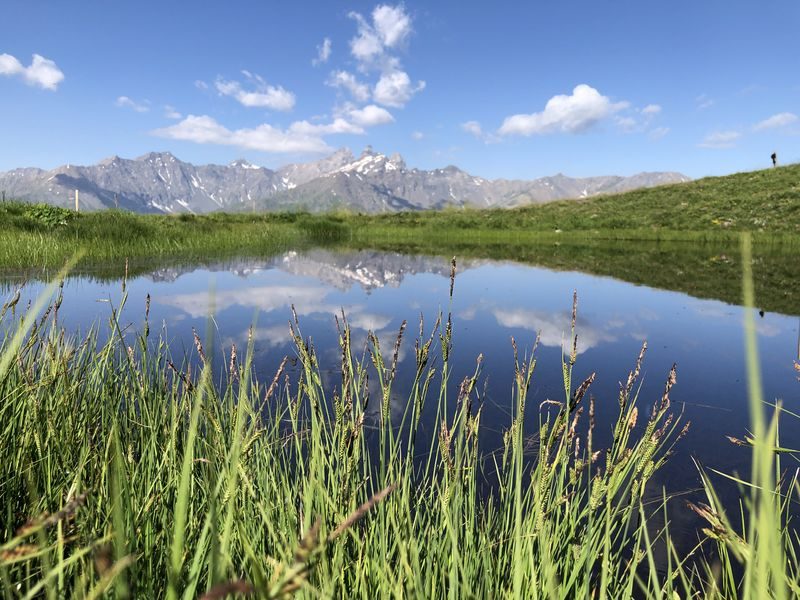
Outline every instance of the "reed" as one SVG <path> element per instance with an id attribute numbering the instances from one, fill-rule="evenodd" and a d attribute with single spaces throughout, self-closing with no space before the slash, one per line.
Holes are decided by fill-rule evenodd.
<path id="1" fill-rule="evenodd" d="M 536 368 L 535 346 L 512 345 L 515 373 L 510 401 L 513 411 L 500 449 L 481 446 L 480 356 L 472 373 L 452 373 L 450 359 L 456 333 L 446 313 L 427 331 L 421 322 L 414 345 L 416 368 L 411 393 L 395 407 L 396 350 L 387 364 L 377 336 L 371 336 L 366 356 L 353 352 L 346 315 L 338 319 L 341 366 L 336 386 L 325 387 L 313 340 L 304 337 L 296 316 L 290 325 L 299 367 L 291 376 L 283 362 L 274 373 L 259 373 L 252 367 L 252 345 L 214 370 L 219 351 L 198 336 L 193 354 L 175 357 L 161 335 L 151 332 L 147 310 L 136 334 L 124 331 L 117 319 L 121 306 L 112 307 L 103 337 L 97 327 L 80 340 L 63 329 L 45 300 L 28 312 L 4 311 L 0 360 L 0 586 L 4 598 L 195 597 L 458 597 L 600 598 L 785 597 L 797 589 L 797 540 L 783 524 L 798 483 L 776 477 L 774 424 L 754 428 L 753 449 L 757 464 L 744 518 L 755 522 L 742 531 L 729 524 L 714 498 L 711 475 L 703 471 L 710 504 L 695 509 L 712 522 L 693 556 L 679 555 L 668 528 L 659 524 L 641 498 L 687 426 L 669 401 L 677 372 L 668 373 L 663 394 L 647 403 L 636 393 L 644 347 L 615 399 L 592 398 L 592 376 L 575 381 L 576 297 L 572 329 L 562 362 L 563 397 L 535 406 L 526 396 Z M 618 416 L 610 423 L 596 420 L 597 402 L 616 402 Z M 428 428 L 419 416 L 429 403 L 436 403 L 436 426 Z M 596 444 L 598 427 L 615 433 L 608 448 Z M 666 548 L 666 564 L 656 564 L 657 546 Z M 701 551 L 716 544 L 720 563 Z"/>

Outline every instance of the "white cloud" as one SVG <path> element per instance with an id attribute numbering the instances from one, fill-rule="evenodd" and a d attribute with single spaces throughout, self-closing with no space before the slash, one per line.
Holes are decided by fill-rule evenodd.
<path id="1" fill-rule="evenodd" d="M 194 83 L 195 87 L 201 90 L 207 90 L 209 87 L 207 83 L 201 80 L 196 80 Z"/>
<path id="2" fill-rule="evenodd" d="M 412 30 L 411 19 L 402 5 L 393 6 L 385 5 L 379 5 L 372 11 L 372 23 L 368 22 L 360 13 L 352 12 L 348 15 L 356 21 L 358 29 L 357 35 L 350 42 L 351 53 L 361 64 L 362 69 L 378 64 L 388 57 L 386 51 L 401 45 L 408 37 Z"/>
<path id="3" fill-rule="evenodd" d="M 734 131 L 723 131 L 719 132 L 713 132 L 707 135 L 699 144 L 699 147 L 720 149 L 731 148 L 735 146 L 735 142 L 741 137 L 741 133 Z"/>
<path id="4" fill-rule="evenodd" d="M 619 116 L 614 119 L 616 123 L 625 133 L 631 133 L 637 130 L 639 126 L 638 122 L 635 118 L 628 116 L 623 117 Z"/>
<path id="5" fill-rule="evenodd" d="M 137 102 L 126 96 L 120 96 L 116 99 L 115 104 L 116 106 L 122 108 L 129 108 L 139 113 L 144 113 L 150 110 L 149 105 L 148 107 L 149 102 L 145 100 L 144 102 Z"/>
<path id="6" fill-rule="evenodd" d="M 517 114 L 506 118 L 499 130 L 500 135 L 541 135 L 559 132 L 568 133 L 581 133 L 613 114 L 630 106 L 627 102 L 612 103 L 609 98 L 600 94 L 597 90 L 586 84 L 580 84 L 574 88 L 572 95 L 558 95 L 550 98 L 542 112 L 529 114 Z"/>
<path id="7" fill-rule="evenodd" d="M 753 131 L 762 131 L 770 129 L 777 129 L 785 127 L 798 121 L 797 115 L 789 112 L 782 112 L 774 115 L 760 122 L 753 126 Z"/>
<path id="8" fill-rule="evenodd" d="M 402 4 L 394 5 L 380 4 L 374 8 L 369 19 L 357 12 L 350 12 L 348 16 L 357 22 L 357 33 L 350 41 L 350 53 L 356 60 L 359 73 L 380 72 L 380 77 L 373 87 L 371 95 L 374 101 L 385 106 L 400 108 L 404 106 L 415 94 L 423 90 L 426 84 L 423 80 L 413 83 L 410 77 L 402 68 L 400 60 L 394 53 L 405 45 L 413 30 L 411 18 Z M 332 74 L 329 85 L 348 89 L 357 102 L 366 102 L 370 96 L 369 89 L 347 72 L 340 71 Z"/>
<path id="9" fill-rule="evenodd" d="M 366 102 L 370 97 L 369 85 L 359 81 L 353 74 L 342 70 L 332 72 L 326 84 L 332 87 L 346 89 L 356 102 Z"/>
<path id="10" fill-rule="evenodd" d="M 372 15 L 375 28 L 384 46 L 391 48 L 395 47 L 404 42 L 411 32 L 411 20 L 402 5 L 395 6 L 379 5 L 373 11 Z"/>
<path id="11" fill-rule="evenodd" d="M 387 106 L 398 107 L 404 106 L 412 97 L 416 93 L 423 90 L 426 85 L 424 81 L 419 81 L 416 85 L 412 85 L 410 78 L 404 71 L 395 70 L 383 74 L 375 86 L 373 96 L 376 101 Z"/>
<path id="12" fill-rule="evenodd" d="M 26 67 L 16 58 L 9 54 L 0 54 L 0 75 L 13 76 L 20 76 L 27 84 L 36 86 L 53 91 L 57 90 L 58 86 L 64 79 L 64 75 L 55 62 L 38 54 L 33 54 L 31 66 Z"/>
<path id="13" fill-rule="evenodd" d="M 461 124 L 460 126 L 462 130 L 476 137 L 480 138 L 483 134 L 481 126 L 479 122 L 474 120 L 472 120 Z"/>
<path id="14" fill-rule="evenodd" d="M 317 48 L 317 57 L 312 60 L 312 65 L 317 66 L 325 63 L 329 60 L 332 50 L 332 43 L 330 38 L 326 37 L 323 41 Z"/>
<path id="15" fill-rule="evenodd" d="M 637 108 L 626 113 L 614 116 L 614 121 L 621 131 L 625 133 L 643 133 L 648 130 L 652 122 L 662 111 L 662 107 L 657 104 L 649 104 L 641 108 Z"/>
<path id="16" fill-rule="evenodd" d="M 164 105 L 164 117 L 170 119 L 182 119 L 182 114 L 176 110 L 173 106 L 169 105 Z"/>
<path id="17" fill-rule="evenodd" d="M 392 317 L 384 314 L 365 312 L 358 312 L 360 307 L 356 306 L 351 308 L 348 312 L 347 317 L 348 323 L 352 328 L 367 331 L 377 332 L 386 328 L 392 322 Z"/>
<path id="18" fill-rule="evenodd" d="M 205 115 L 200 116 L 188 115 L 185 119 L 171 126 L 155 130 L 151 133 L 155 136 L 203 144 L 213 144 L 235 146 L 240 148 L 272 153 L 321 153 L 333 151 L 320 136 L 330 132 L 338 126 L 332 124 L 328 126 L 312 125 L 305 122 L 295 123 L 286 131 L 265 123 L 254 128 L 244 128 L 236 130 L 229 130 L 209 116 Z M 331 128 L 327 131 L 322 130 L 326 127 Z"/>
<path id="19" fill-rule="evenodd" d="M 499 324 L 504 327 L 514 329 L 526 329 L 537 333 L 540 337 L 540 344 L 549 347 L 563 347 L 568 353 L 569 335 L 571 323 L 571 315 L 566 313 L 553 313 L 522 308 L 493 307 L 491 312 Z M 594 326 L 579 319 L 577 343 L 577 354 L 584 352 L 605 342 L 615 341 L 616 337 L 608 331 Z"/>
<path id="20" fill-rule="evenodd" d="M 289 111 L 295 106 L 295 95 L 280 86 L 268 85 L 260 76 L 251 74 L 247 71 L 243 71 L 246 77 L 256 84 L 256 91 L 246 91 L 239 82 L 219 79 L 215 82 L 215 87 L 221 95 L 234 97 L 242 106 L 268 108 L 280 111 Z"/>
<path id="21" fill-rule="evenodd" d="M 411 135 L 412 139 L 416 141 L 419 141 L 425 138 L 424 133 L 420 131 L 413 131 Z"/>
<path id="22" fill-rule="evenodd" d="M 658 114 L 662 111 L 662 107 L 657 104 L 650 104 L 641 109 L 641 113 L 648 116 L 654 116 Z"/>
<path id="23" fill-rule="evenodd" d="M 368 105 L 360 109 L 354 109 L 349 111 L 350 120 L 357 125 L 365 127 L 370 127 L 390 123 L 394 121 L 394 117 L 384 108 L 373 105 Z"/>
<path id="24" fill-rule="evenodd" d="M 23 72 L 24 68 L 22 64 L 14 56 L 7 54 L 0 54 L 0 74 L 5 75 L 15 75 Z"/>
<path id="25" fill-rule="evenodd" d="M 658 140 L 662 138 L 668 134 L 670 130 L 668 127 L 658 127 L 650 131 L 648 135 L 651 140 Z"/>
<path id="26" fill-rule="evenodd" d="M 318 285 L 279 286 L 259 286 L 237 289 L 217 290 L 213 296 L 206 291 L 162 296 L 156 301 L 160 304 L 177 308 L 193 318 L 201 318 L 215 311 L 221 311 L 238 307 L 248 309 L 257 309 L 264 313 L 279 312 L 288 313 L 288 307 L 293 304 L 297 306 L 297 313 L 300 317 L 320 313 L 337 314 L 341 308 L 335 304 L 329 304 L 324 302 L 330 291 Z M 288 333 L 288 326 L 284 330 Z"/>
<path id="27" fill-rule="evenodd" d="M 695 98 L 697 105 L 697 110 L 704 110 L 714 105 L 715 101 L 706 94 L 704 93 Z"/>
<path id="28" fill-rule="evenodd" d="M 342 118 L 336 118 L 331 123 L 325 124 L 314 124 L 304 120 L 295 122 L 291 124 L 288 130 L 290 133 L 315 136 L 335 134 L 364 134 L 363 128 Z"/>
<path id="29" fill-rule="evenodd" d="M 370 62 L 383 53 L 383 47 L 378 35 L 373 28 L 364 18 L 360 13 L 352 12 L 348 15 L 357 22 L 358 30 L 358 34 L 350 40 L 351 55 L 359 61 L 363 63 Z"/>

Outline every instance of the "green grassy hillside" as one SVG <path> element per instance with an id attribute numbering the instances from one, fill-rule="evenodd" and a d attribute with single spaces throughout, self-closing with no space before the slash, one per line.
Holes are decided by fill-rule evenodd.
<path id="1" fill-rule="evenodd" d="M 370 223 L 380 226 L 428 226 L 452 228 L 509 229 L 523 229 L 550 232 L 605 231 L 615 237 L 621 231 L 635 232 L 633 237 L 645 237 L 654 232 L 691 232 L 725 236 L 730 232 L 743 231 L 778 233 L 800 233 L 800 164 L 777 168 L 702 179 L 686 183 L 637 190 L 625 193 L 577 200 L 567 200 L 509 210 L 462 210 L 403 213 L 365 217 Z"/>

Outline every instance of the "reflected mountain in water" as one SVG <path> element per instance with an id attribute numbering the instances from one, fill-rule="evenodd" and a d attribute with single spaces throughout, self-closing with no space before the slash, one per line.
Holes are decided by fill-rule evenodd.
<path id="1" fill-rule="evenodd" d="M 333 247 L 300 251 L 290 250 L 273 257 L 211 257 L 188 262 L 163 262 L 154 266 L 153 261 L 79 266 L 71 274 L 100 282 L 120 281 L 127 273 L 129 278 L 144 277 L 156 283 L 176 282 L 183 275 L 202 270 L 212 273 L 232 273 L 245 279 L 267 270 L 275 269 L 300 276 L 312 277 L 341 291 L 357 286 L 368 292 L 386 287 L 398 287 L 406 276 L 421 273 L 449 275 L 449 262 L 453 254 L 457 255 L 459 272 L 486 264 L 512 263 L 542 267 L 555 271 L 574 271 L 607 277 L 653 288 L 680 292 L 698 298 L 719 300 L 732 305 L 741 305 L 741 265 L 738 249 L 707 244 L 683 244 L 624 242 L 579 245 L 578 246 L 541 244 L 457 245 L 445 256 L 436 244 L 415 250 L 422 254 L 408 254 L 408 248 L 390 243 L 378 249 Z M 800 263 L 791 249 L 757 248 L 753 275 L 758 307 L 765 311 L 789 315 L 800 315 L 800 288 L 794 284 L 800 277 Z M 27 282 L 48 281 L 57 276 L 57 271 L 50 269 L 31 269 L 26 271 L 0 271 L 0 295 L 7 296 Z"/>
<path id="2" fill-rule="evenodd" d="M 279 269 L 293 275 L 313 278 L 340 291 L 345 291 L 356 285 L 367 292 L 386 287 L 399 287 L 405 276 L 423 273 L 450 276 L 450 262 L 442 257 L 435 257 L 366 250 L 344 251 L 317 249 L 306 252 L 288 251 L 281 255 L 264 260 L 250 259 L 228 260 L 206 265 L 177 265 L 160 268 L 141 274 L 155 282 L 173 282 L 183 275 L 202 269 L 211 272 L 225 272 L 246 278 L 269 269 Z M 487 260 L 471 259 L 457 262 L 460 271 L 492 262 Z"/>

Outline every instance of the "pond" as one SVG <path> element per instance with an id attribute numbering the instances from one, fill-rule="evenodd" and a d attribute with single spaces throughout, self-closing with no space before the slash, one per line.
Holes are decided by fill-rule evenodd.
<path id="1" fill-rule="evenodd" d="M 700 478 L 691 459 L 722 472 L 748 475 L 749 449 L 733 446 L 725 436 L 745 437 L 749 424 L 742 307 L 574 271 L 559 271 L 504 260 L 468 259 L 458 262 L 453 297 L 450 301 L 450 264 L 446 258 L 405 255 L 393 252 L 320 250 L 290 251 L 273 258 L 232 260 L 204 266 L 138 266 L 136 275 L 127 279 L 127 303 L 119 318 L 126 336 L 134 336 L 144 323 L 145 299 L 150 296 L 150 323 L 154 335 L 159 328 L 177 361 L 193 352 L 193 330 L 204 336 L 209 322 L 216 348 L 227 356 L 233 343 L 243 355 L 251 324 L 254 328 L 254 367 L 261 381 L 270 381 L 284 356 L 296 356 L 288 325 L 294 305 L 303 335 L 313 340 L 326 386 L 332 391 L 339 383 L 340 352 L 335 317 L 343 311 L 351 327 L 354 349 L 365 349 L 369 331 L 374 332 L 389 362 L 403 320 L 409 322 L 398 352 L 398 378 L 392 395 L 392 410 L 401 415 L 415 366 L 413 346 L 422 317 L 427 337 L 440 313 L 453 315 L 452 386 L 474 372 L 478 355 L 483 357 L 478 387 L 482 406 L 481 443 L 487 450 L 502 447 L 502 434 L 511 421 L 511 391 L 514 375 L 512 336 L 522 354 L 529 354 L 538 335 L 537 363 L 529 394 L 529 406 L 563 398 L 562 352 L 568 353 L 574 291 L 578 296 L 576 384 L 593 372 L 597 374 L 589 392 L 596 397 L 598 434 L 607 443 L 618 408 L 619 381 L 625 381 L 645 341 L 648 345 L 639 396 L 640 410 L 647 410 L 660 399 L 671 365 L 677 364 L 677 382 L 671 395 L 674 408 L 692 425 L 648 493 L 658 497 L 661 484 L 679 497 L 697 492 Z M 800 411 L 800 386 L 793 363 L 798 356 L 799 316 L 764 311 L 755 315 L 766 400 L 781 399 L 789 410 Z M 121 280 L 105 279 L 85 273 L 67 278 L 59 319 L 69 331 L 86 331 L 93 325 L 103 326 L 122 297 Z M 3 297 L 22 287 L 22 305 L 42 292 L 45 284 L 22 274 L 5 273 L 0 281 Z M 800 439 L 800 422 L 785 420 L 781 433 L 784 446 L 795 447 Z M 435 429 L 435 401 L 427 404 L 422 425 Z M 531 432 L 538 412 L 529 411 Z"/>

